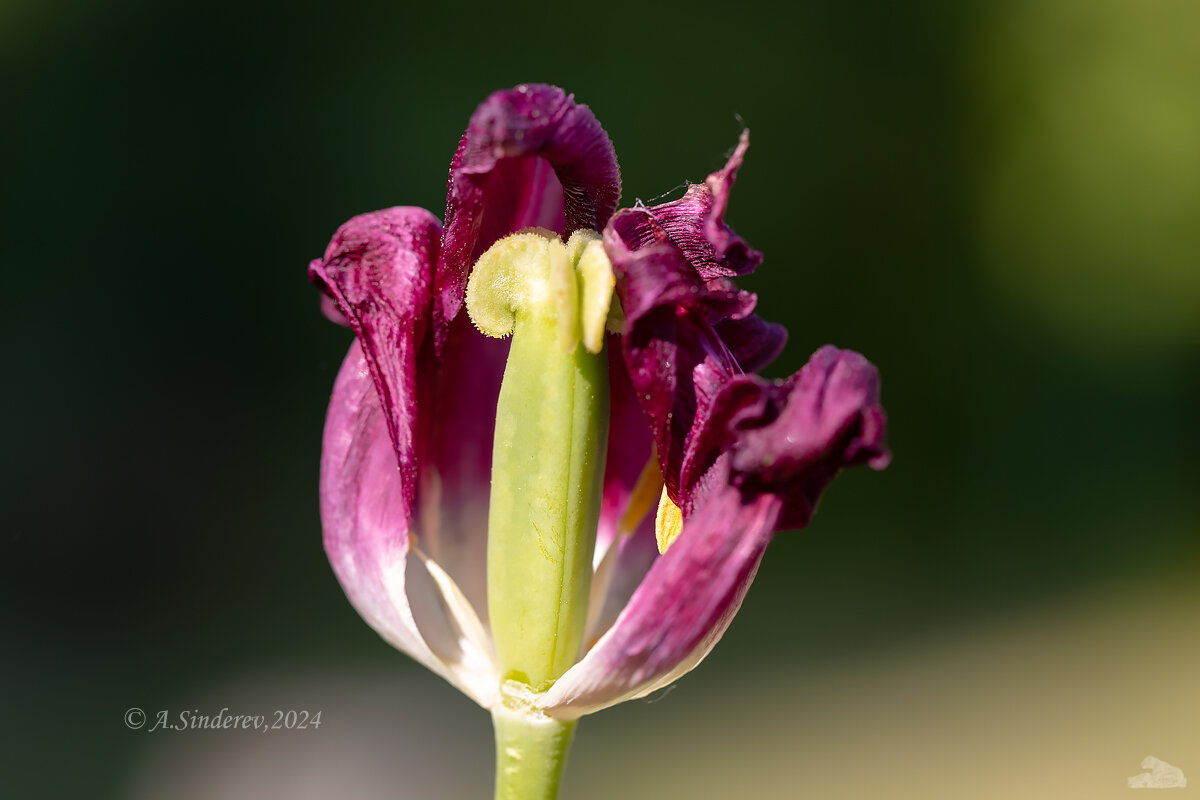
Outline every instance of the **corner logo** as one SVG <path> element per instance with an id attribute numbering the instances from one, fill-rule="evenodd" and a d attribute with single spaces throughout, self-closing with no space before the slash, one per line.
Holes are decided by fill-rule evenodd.
<path id="1" fill-rule="evenodd" d="M 1181 769 L 1171 765 L 1153 756 L 1147 756 L 1141 763 L 1141 767 L 1146 771 L 1128 778 L 1128 788 L 1181 788 L 1186 787 L 1187 781 Z"/>

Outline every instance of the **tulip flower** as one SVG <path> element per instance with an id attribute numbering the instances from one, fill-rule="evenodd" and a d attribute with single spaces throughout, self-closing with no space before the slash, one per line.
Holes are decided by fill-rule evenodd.
<path id="1" fill-rule="evenodd" d="M 729 195 L 749 142 L 745 132 L 725 167 L 671 202 L 616 211 L 621 183 L 613 146 L 590 110 L 554 86 L 528 85 L 492 94 L 474 113 L 451 163 L 444 225 L 422 208 L 400 207 L 364 214 L 344 223 L 308 274 L 323 291 L 326 315 L 352 328 L 356 338 L 336 378 L 324 433 L 320 490 L 325 546 L 334 571 L 354 607 L 383 638 L 450 682 L 493 715 L 497 744 L 497 798 L 553 798 L 578 717 L 659 690 L 695 667 L 719 640 L 739 608 L 774 532 L 806 526 L 822 491 L 843 467 L 863 463 L 881 469 L 888 461 L 876 369 L 859 354 L 824 346 L 791 378 L 770 381 L 753 374 L 780 353 L 786 332 L 754 315 L 755 297 L 733 283 L 762 260 L 724 221 Z"/>

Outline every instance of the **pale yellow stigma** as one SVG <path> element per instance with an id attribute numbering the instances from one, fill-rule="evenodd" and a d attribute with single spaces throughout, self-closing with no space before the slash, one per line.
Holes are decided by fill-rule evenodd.
<path id="1" fill-rule="evenodd" d="M 665 485 L 660 498 L 655 524 L 657 544 L 660 554 L 664 554 L 679 535 L 682 529 L 683 522 L 681 509 L 669 498 Z"/>
<path id="2" fill-rule="evenodd" d="M 541 315 L 555 324 L 560 348 L 565 353 L 571 353 L 581 342 L 590 353 L 598 354 L 603 346 L 605 329 L 614 305 L 615 277 L 598 233 L 588 230 L 576 231 L 565 244 L 554 232 L 539 228 L 530 228 L 500 239 L 479 258 L 468 281 L 466 299 L 468 314 L 479 330 L 487 336 L 502 338 L 511 335 L 516 317 L 541 307 Z"/>

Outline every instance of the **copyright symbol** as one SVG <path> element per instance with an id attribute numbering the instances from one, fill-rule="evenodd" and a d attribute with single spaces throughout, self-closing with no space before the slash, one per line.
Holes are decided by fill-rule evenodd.
<path id="1" fill-rule="evenodd" d="M 146 721 L 146 716 L 144 711 L 137 707 L 132 707 L 125 712 L 124 717 L 124 721 L 127 727 L 133 730 L 141 729 Z"/>

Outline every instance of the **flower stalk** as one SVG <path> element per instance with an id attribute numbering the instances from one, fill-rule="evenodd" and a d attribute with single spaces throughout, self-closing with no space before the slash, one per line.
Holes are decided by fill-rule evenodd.
<path id="1" fill-rule="evenodd" d="M 501 704 L 493 712 L 496 747 L 496 765 L 495 800 L 556 800 L 577 721 L 562 721 L 528 710 L 516 710 Z"/>

